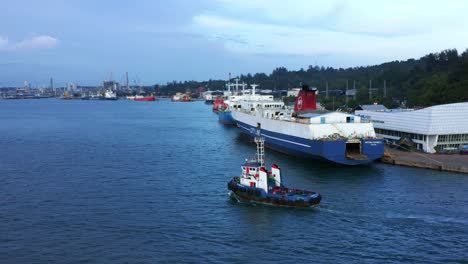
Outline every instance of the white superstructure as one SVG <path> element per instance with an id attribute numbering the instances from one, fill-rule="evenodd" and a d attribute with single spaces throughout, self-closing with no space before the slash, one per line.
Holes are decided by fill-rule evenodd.
<path id="1" fill-rule="evenodd" d="M 117 99 L 117 97 L 115 93 L 111 90 L 107 90 L 105 93 L 104 98 L 108 100 L 113 100 Z"/>
<path id="2" fill-rule="evenodd" d="M 273 95 L 266 95 L 256 94 L 256 87 L 258 87 L 258 85 L 254 84 L 250 85 L 252 86 L 252 90 L 247 92 L 248 91 L 244 89 L 245 86 L 241 84 L 242 88 L 242 92 L 237 92 L 236 94 L 227 96 L 224 102 L 227 104 L 229 110 L 234 109 L 240 108 L 242 102 L 258 102 L 260 103 L 271 102 L 275 101 Z"/>
<path id="3" fill-rule="evenodd" d="M 409 137 L 417 144 L 417 148 L 426 152 L 433 153 L 448 148 L 457 147 L 468 144 L 468 102 L 459 103 L 440 105 L 430 107 L 418 110 L 401 110 L 379 111 L 371 111 L 357 110 L 355 114 L 371 121 L 374 125 L 377 136 L 393 141 L 397 141 L 402 137 Z"/>
<path id="4" fill-rule="evenodd" d="M 233 111 L 233 117 L 237 120 L 242 120 L 242 122 L 254 127 L 261 123 L 261 128 L 278 133 L 314 140 L 339 137 L 351 139 L 360 138 L 373 138 L 376 136 L 372 124 L 368 122 L 362 122 L 359 116 L 338 112 L 329 112 L 325 111 L 311 114 L 306 114 L 296 117 L 292 115 L 292 110 L 285 110 L 278 107 L 277 102 L 260 102 L 244 101 L 239 111 Z"/>

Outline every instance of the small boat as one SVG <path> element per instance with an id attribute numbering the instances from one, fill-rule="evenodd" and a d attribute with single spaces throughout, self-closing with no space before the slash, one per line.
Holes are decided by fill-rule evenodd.
<path id="1" fill-rule="evenodd" d="M 215 99 L 213 98 L 215 98 L 211 92 L 207 92 L 203 97 L 205 100 L 205 104 L 211 105 L 213 104 Z"/>
<path id="2" fill-rule="evenodd" d="M 321 200 L 321 195 L 315 192 L 306 190 L 285 187 L 282 183 L 281 169 L 275 164 L 272 165 L 270 173 L 265 169 L 264 146 L 264 139 L 258 131 L 258 136 L 254 138 L 257 145 L 257 152 L 255 158 L 248 160 L 241 166 L 242 172 L 239 177 L 235 177 L 229 181 L 227 186 L 230 191 L 230 196 L 238 201 L 259 204 L 278 206 L 307 208 L 317 206 Z"/>
<path id="3" fill-rule="evenodd" d="M 72 95 L 70 95 L 66 90 L 63 95 L 63 96 L 60 97 L 60 99 L 65 100 L 73 100 L 80 99 L 80 97 L 76 97 Z"/>
<path id="4" fill-rule="evenodd" d="M 105 100 L 116 100 L 118 99 L 115 93 L 111 90 L 107 90 L 105 93 L 105 94 L 103 98 Z"/>
<path id="5" fill-rule="evenodd" d="M 102 100 L 103 97 L 97 94 L 92 94 L 89 96 L 89 100 Z"/>
<path id="6" fill-rule="evenodd" d="M 189 94 L 185 94 L 181 93 L 177 92 L 179 93 L 176 93 L 176 95 L 172 96 L 171 99 L 172 102 L 191 102 L 192 100 L 191 96 Z"/>
<path id="7" fill-rule="evenodd" d="M 136 101 L 155 101 L 155 96 L 153 95 L 149 96 L 135 96 L 133 100 Z"/>

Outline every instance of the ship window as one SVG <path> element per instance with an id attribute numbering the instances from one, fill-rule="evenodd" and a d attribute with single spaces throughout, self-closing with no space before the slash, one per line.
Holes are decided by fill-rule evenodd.
<path id="1" fill-rule="evenodd" d="M 324 124 L 326 123 L 326 117 L 321 117 L 321 123 Z"/>
<path id="2" fill-rule="evenodd" d="M 347 117 L 346 118 L 346 122 L 349 123 L 354 123 L 354 117 L 350 116 L 349 116 Z"/>

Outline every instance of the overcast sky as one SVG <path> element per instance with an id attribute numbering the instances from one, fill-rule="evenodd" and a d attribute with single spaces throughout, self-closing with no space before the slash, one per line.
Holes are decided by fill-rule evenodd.
<path id="1" fill-rule="evenodd" d="M 153 84 L 176 80 L 228 79 L 229 71 L 233 74 L 264 72 L 269 73 L 276 67 L 283 66 L 295 70 L 313 65 L 340 67 L 361 66 L 378 64 L 388 61 L 420 57 L 428 53 L 456 47 L 460 52 L 468 48 L 468 1 L 371 0 L 353 1 L 341 0 L 176 0 L 140 0 L 128 1 L 106 0 L 6 0 L 1 2 L 0 33 L 0 86 L 21 86 L 26 79 L 34 85 L 47 85 L 51 76 L 57 85 L 74 82 L 80 85 L 94 85 L 111 76 L 118 81 L 122 81 L 127 70 L 132 83 Z"/>

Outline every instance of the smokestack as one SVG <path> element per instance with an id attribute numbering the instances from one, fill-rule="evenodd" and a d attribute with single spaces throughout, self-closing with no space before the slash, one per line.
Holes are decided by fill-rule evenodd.
<path id="1" fill-rule="evenodd" d="M 312 88 L 309 88 L 309 86 L 305 84 L 304 84 L 301 91 L 300 91 L 296 100 L 294 108 L 294 112 L 301 112 L 311 110 L 316 110 L 316 89 Z"/>

